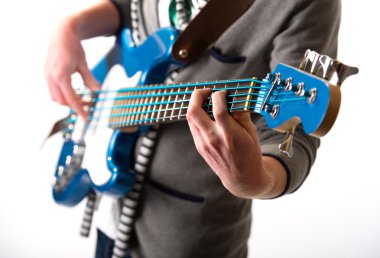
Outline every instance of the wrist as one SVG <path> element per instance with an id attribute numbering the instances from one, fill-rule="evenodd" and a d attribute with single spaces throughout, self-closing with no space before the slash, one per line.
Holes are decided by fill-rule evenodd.
<path id="1" fill-rule="evenodd" d="M 263 156 L 263 164 L 264 172 L 263 189 L 262 194 L 257 197 L 263 199 L 274 198 L 280 196 L 284 191 L 286 186 L 287 178 L 287 174 L 285 169 L 281 163 L 277 160 L 271 157 L 267 156 Z"/>
<path id="2" fill-rule="evenodd" d="M 79 40 L 84 39 L 83 34 L 83 28 L 82 19 L 80 15 L 73 15 L 66 17 L 61 23 L 58 30 L 63 31 L 66 33 L 69 33 L 76 36 Z"/>
<path id="3" fill-rule="evenodd" d="M 230 192 L 236 196 L 241 198 L 258 199 L 267 199 L 274 198 L 280 196 L 284 192 L 287 180 L 287 175 L 285 169 L 280 162 L 273 158 L 267 156 L 263 156 L 260 161 L 257 161 L 254 171 L 251 171 L 247 173 L 242 173 L 246 176 L 229 178 L 229 180 L 224 180 L 223 184 Z"/>
<path id="4" fill-rule="evenodd" d="M 252 162 L 256 165 L 248 167 L 250 168 L 246 170 L 235 169 L 229 172 L 220 177 L 223 184 L 231 193 L 237 197 L 242 198 L 252 199 L 265 198 L 270 190 L 269 190 L 273 181 L 271 175 L 264 165 L 263 159 L 261 157 Z"/>

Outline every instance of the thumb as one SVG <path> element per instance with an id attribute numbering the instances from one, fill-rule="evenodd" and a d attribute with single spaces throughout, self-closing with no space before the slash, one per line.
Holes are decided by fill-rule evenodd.
<path id="1" fill-rule="evenodd" d="M 86 64 L 84 64 L 79 67 L 78 71 L 81 75 L 85 85 L 90 89 L 95 91 L 96 90 L 100 90 L 101 88 L 99 83 L 89 69 Z"/>

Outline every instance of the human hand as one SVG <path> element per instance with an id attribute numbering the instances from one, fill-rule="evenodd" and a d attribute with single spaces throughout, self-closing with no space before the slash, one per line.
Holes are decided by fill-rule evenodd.
<path id="1" fill-rule="evenodd" d="M 187 114 L 188 123 L 197 149 L 208 164 L 221 180 L 224 186 L 233 194 L 239 197 L 246 198 L 250 198 L 254 197 L 265 198 L 273 197 L 279 195 L 283 190 L 286 180 L 286 175 L 283 168 L 280 163 L 272 158 L 262 156 L 260 144 L 256 129 L 251 120 L 249 112 L 236 112 L 231 114 L 227 112 L 226 91 L 219 91 L 212 94 L 213 114 L 215 121 L 211 120 L 202 108 L 202 106 L 211 94 L 211 89 L 203 89 L 201 90 L 195 90 L 192 94 Z M 280 169 L 280 173 L 271 173 L 274 171 L 278 172 Z"/>
<path id="2" fill-rule="evenodd" d="M 71 77 L 74 73 L 78 72 L 81 76 L 85 85 L 91 90 L 97 90 L 101 88 L 98 83 L 88 68 L 85 56 L 84 50 L 81 44 L 81 39 L 75 25 L 73 20 L 68 18 L 59 26 L 52 36 L 45 64 L 45 75 L 48 84 L 50 95 L 53 101 L 66 105 L 74 109 L 76 113 L 86 120 L 87 119 L 87 115 L 83 108 L 80 97 L 76 95 L 72 87 Z"/>

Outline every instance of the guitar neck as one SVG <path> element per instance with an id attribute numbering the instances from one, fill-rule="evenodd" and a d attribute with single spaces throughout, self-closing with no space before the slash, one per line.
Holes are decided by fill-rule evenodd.
<path id="1" fill-rule="evenodd" d="M 254 78 L 248 79 L 208 82 L 181 84 L 157 85 L 142 86 L 135 88 L 126 88 L 118 91 L 115 98 L 109 121 L 109 127 L 117 129 L 122 128 L 167 123 L 185 120 L 191 95 L 194 90 L 208 88 L 213 91 L 227 90 L 228 112 L 249 111 L 253 112 L 257 109 L 259 96 L 263 94 L 261 84 Z M 212 117 L 212 102 L 210 97 L 202 106 L 209 116 Z"/>

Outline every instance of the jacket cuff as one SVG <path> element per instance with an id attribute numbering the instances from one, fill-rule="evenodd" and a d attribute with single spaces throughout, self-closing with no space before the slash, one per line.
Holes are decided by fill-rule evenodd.
<path id="1" fill-rule="evenodd" d="M 118 35 L 124 27 L 126 27 L 130 28 L 131 23 L 130 12 L 130 1 L 128 0 L 110 0 L 110 1 L 115 7 L 118 13 L 119 19 L 119 28 L 115 31 L 114 35 Z"/>

